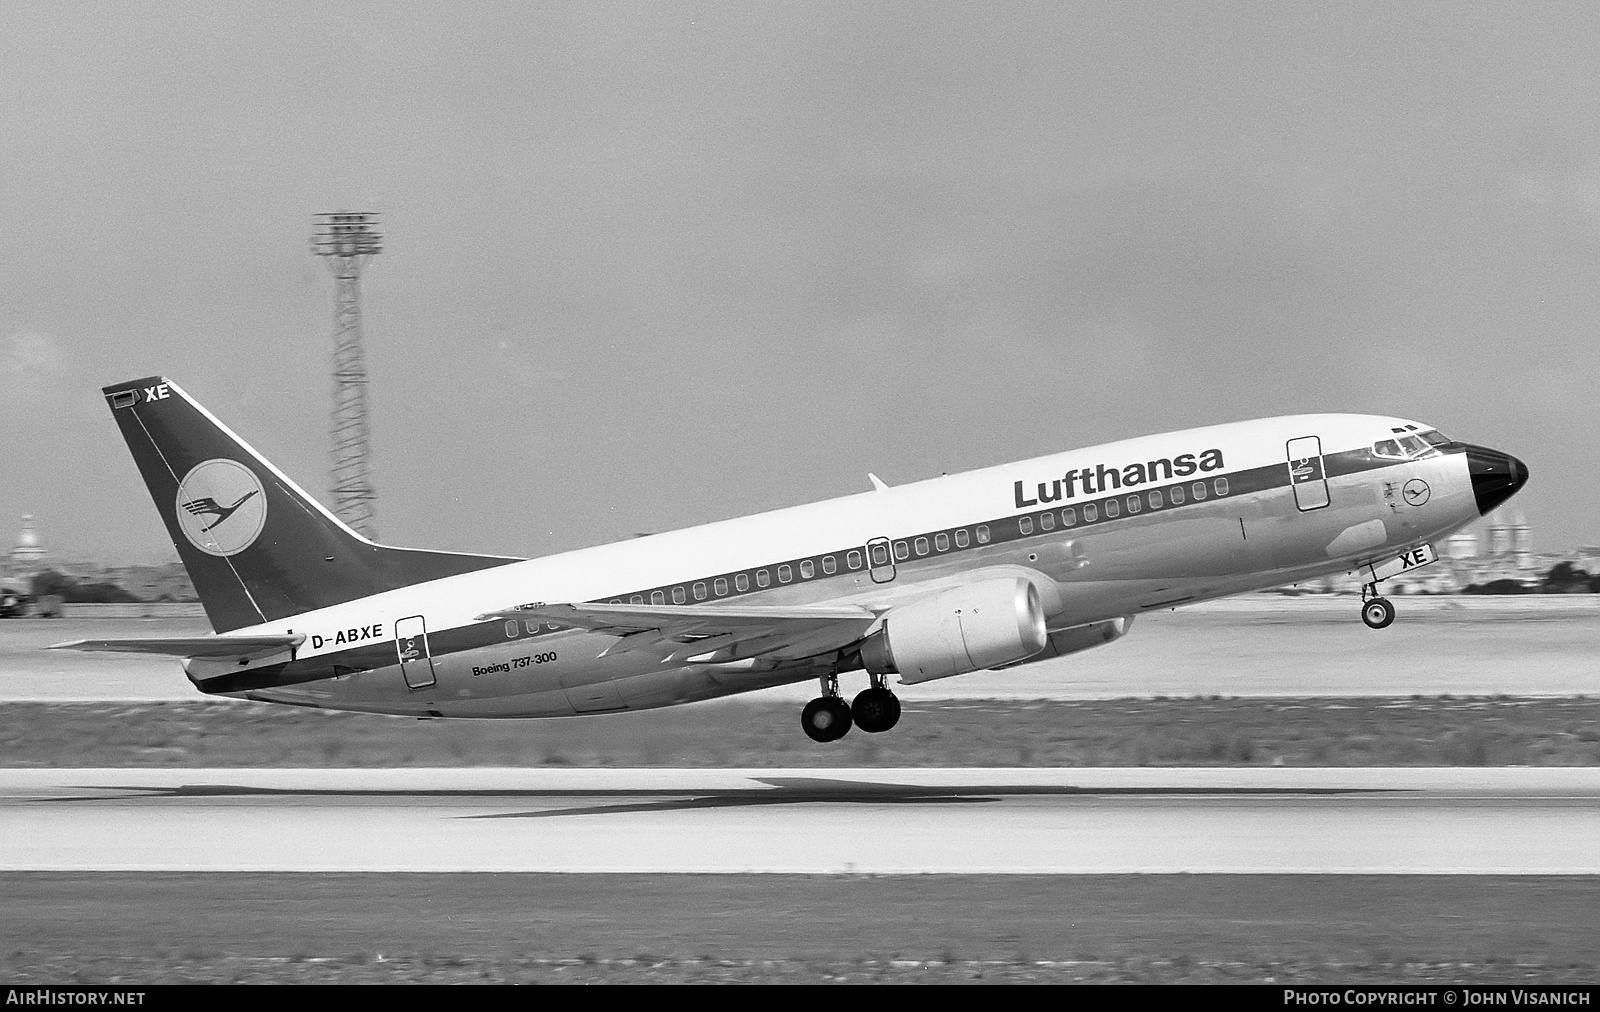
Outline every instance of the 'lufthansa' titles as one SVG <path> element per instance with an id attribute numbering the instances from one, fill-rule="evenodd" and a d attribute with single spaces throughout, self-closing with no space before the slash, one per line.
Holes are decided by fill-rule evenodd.
<path id="1" fill-rule="evenodd" d="M 1047 503 L 1074 499 L 1080 490 L 1085 496 L 1100 494 L 1117 489 L 1187 477 L 1196 473 L 1220 470 L 1225 467 L 1222 451 L 1213 447 L 1198 454 L 1186 453 L 1175 457 L 1127 464 L 1119 468 L 1099 464 L 1091 468 L 1069 470 L 1060 479 L 1036 483 L 1036 497 L 1030 497 L 1023 481 L 1019 480 L 1014 483 L 1015 508 L 1024 509 Z"/>

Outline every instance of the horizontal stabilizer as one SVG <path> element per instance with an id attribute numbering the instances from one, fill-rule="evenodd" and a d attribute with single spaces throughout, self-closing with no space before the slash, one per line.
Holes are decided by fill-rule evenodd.
<path id="1" fill-rule="evenodd" d="M 249 660 L 296 648 L 305 642 L 307 636 L 300 634 L 272 635 L 80 640 L 51 645 L 48 649 L 66 649 L 94 652 L 115 652 L 153 654 L 190 658 Z"/>

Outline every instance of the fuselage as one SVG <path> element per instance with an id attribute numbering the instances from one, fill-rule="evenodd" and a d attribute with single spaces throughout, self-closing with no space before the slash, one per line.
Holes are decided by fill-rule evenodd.
<path id="1" fill-rule="evenodd" d="M 244 629 L 238 633 L 296 633 L 308 637 L 289 662 L 228 673 L 191 660 L 189 674 L 205 691 L 301 705 L 427 716 L 498 717 L 551 716 L 663 706 L 819 677 L 840 669 L 837 649 L 807 654 L 805 644 L 730 663 L 705 663 L 616 649 L 618 636 L 510 618 L 478 619 L 520 603 L 585 602 L 670 606 L 856 604 L 880 613 L 943 588 L 995 576 L 1018 575 L 1036 587 L 1049 630 L 1060 630 L 1350 570 L 1397 556 L 1467 525 L 1515 491 L 1527 471 L 1506 455 L 1446 440 L 1424 424 L 1383 416 L 1322 414 L 1241 422 L 1126 440 L 434 580 Z"/>

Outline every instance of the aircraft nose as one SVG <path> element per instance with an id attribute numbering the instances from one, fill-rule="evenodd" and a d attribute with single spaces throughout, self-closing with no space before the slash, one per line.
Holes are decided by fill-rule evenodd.
<path id="1" fill-rule="evenodd" d="M 1514 495 L 1528 481 L 1529 471 L 1525 464 L 1511 455 L 1496 450 L 1470 445 L 1466 447 L 1469 472 L 1479 515 L 1486 515 Z"/>

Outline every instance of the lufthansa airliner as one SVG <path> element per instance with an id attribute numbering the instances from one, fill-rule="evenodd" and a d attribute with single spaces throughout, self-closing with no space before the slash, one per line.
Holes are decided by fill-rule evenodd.
<path id="1" fill-rule="evenodd" d="M 432 717 L 565 716 L 667 706 L 816 678 L 821 692 L 801 712 L 801 728 L 817 742 L 895 727 L 902 710 L 889 678 L 906 685 L 1058 657 L 1114 641 L 1140 613 L 1341 573 L 1358 573 L 1364 587 L 1359 617 L 1374 630 L 1390 625 L 1396 610 L 1377 590 L 1383 580 L 1437 559 L 1434 543 L 1504 502 L 1528 481 L 1525 464 L 1506 453 L 1450 439 L 1429 425 L 1399 417 L 1345 414 L 1296 415 L 1151 435 L 933 479 L 840 498 L 537 559 L 418 550 L 376 544 L 355 533 L 169 379 L 154 377 L 107 386 L 105 397 L 217 634 L 195 638 L 82 640 L 60 648 L 173 654 L 201 692 L 295 705 Z M 847 701 L 840 683 L 859 672 L 866 686 Z"/>

